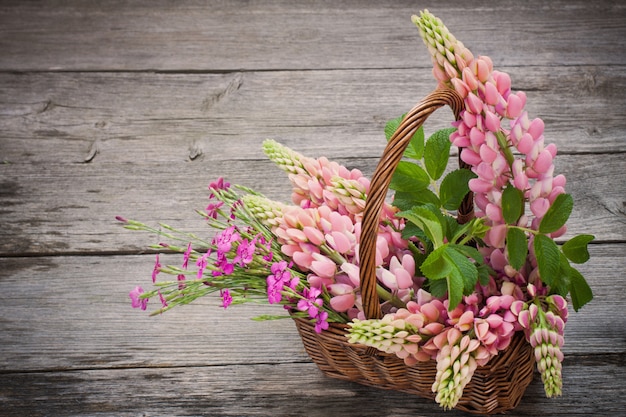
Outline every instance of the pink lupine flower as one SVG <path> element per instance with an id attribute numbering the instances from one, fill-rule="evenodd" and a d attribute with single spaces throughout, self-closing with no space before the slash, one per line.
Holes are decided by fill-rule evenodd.
<path id="1" fill-rule="evenodd" d="M 337 271 L 337 264 L 327 257 L 318 253 L 312 253 L 313 260 L 311 263 L 310 269 L 317 275 L 323 278 L 333 278 Z"/>
<path id="2" fill-rule="evenodd" d="M 525 110 L 526 96 L 523 92 L 511 92 L 511 78 L 505 73 L 494 70 L 492 61 L 486 56 L 474 57 L 448 30 L 439 19 L 425 10 L 419 17 L 413 17 L 423 39 L 430 52 L 434 67 L 433 72 L 440 82 L 455 90 L 464 98 L 465 108 L 455 125 L 458 129 L 450 137 L 453 144 L 462 148 L 461 159 L 471 166 L 478 177 L 469 181 L 469 187 L 475 194 L 476 215 L 485 216 L 488 225 L 492 227 L 485 238 L 485 243 L 496 248 L 504 248 L 506 229 L 501 209 L 501 191 L 510 184 L 522 191 L 529 204 L 532 219 L 522 216 L 522 227 L 537 229 L 541 220 L 557 196 L 564 192 L 563 184 L 554 184 L 553 177 L 554 165 L 553 160 L 557 152 L 555 144 L 544 144 L 544 123 L 539 119 L 530 120 Z M 565 231 L 565 227 L 550 235 L 554 237 L 562 235 Z M 522 156 L 514 157 L 513 150 L 518 151 Z"/>
<path id="3" fill-rule="evenodd" d="M 409 254 L 405 254 L 402 258 L 402 262 L 400 262 L 396 256 L 393 256 L 390 261 L 388 269 L 381 267 L 377 268 L 377 276 L 381 282 L 391 290 L 406 289 L 410 288 L 414 285 L 413 278 L 415 274 L 415 264 L 413 256 Z"/>
<path id="4" fill-rule="evenodd" d="M 328 286 L 328 290 L 331 295 L 330 304 L 333 309 L 338 312 L 345 312 L 354 307 L 356 300 L 356 294 L 354 293 L 354 289 L 351 285 L 340 283 L 336 283 Z"/>
<path id="5" fill-rule="evenodd" d="M 145 292 L 141 286 L 137 286 L 132 290 L 130 291 L 129 296 L 131 300 L 131 304 L 133 308 L 141 308 L 142 310 L 146 310 L 148 301 L 148 298 L 143 298 L 139 297 Z"/>

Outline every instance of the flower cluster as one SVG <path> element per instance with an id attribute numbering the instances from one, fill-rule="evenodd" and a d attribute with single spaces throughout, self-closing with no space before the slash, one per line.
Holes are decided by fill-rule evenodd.
<path id="1" fill-rule="evenodd" d="M 283 306 L 290 315 L 260 316 L 264 319 L 293 316 L 310 320 L 319 334 L 335 323 L 348 323 L 347 341 L 370 346 L 403 359 L 409 367 L 420 361 L 437 361 L 437 373 L 432 389 L 443 408 L 454 408 L 476 369 L 507 348 L 516 334 L 524 334 L 534 351 L 547 396 L 560 395 L 562 387 L 561 369 L 564 326 L 568 316 L 568 294 L 576 311 L 593 297 L 583 276 L 569 264 L 588 260 L 587 244 L 594 236 L 579 235 L 559 246 L 553 240 L 564 235 L 573 203 L 565 188 L 565 177 L 554 173 L 555 145 L 544 143 L 544 123 L 525 112 L 526 94 L 512 91 L 510 76 L 495 70 L 489 57 L 475 56 L 434 16 L 426 11 L 413 18 L 433 58 L 433 73 L 441 88 L 454 89 L 465 105 L 452 129 L 440 131 L 425 141 L 422 129 L 417 131 L 389 186 L 396 192 L 392 203 L 384 203 L 378 221 L 375 260 L 376 290 L 384 317 L 378 319 L 364 316 L 361 287 L 359 247 L 364 210 L 371 183 L 359 170 L 349 169 L 324 157 L 309 158 L 271 139 L 263 143 L 264 153 L 288 176 L 292 189 L 292 203 L 276 202 L 248 188 L 230 185 L 221 178 L 209 185 L 209 203 L 201 214 L 215 234 L 207 239 L 160 224 L 158 228 L 119 217 L 127 229 L 150 231 L 169 241 L 152 247 L 158 252 L 166 250 L 183 254 L 180 266 L 162 265 L 158 254 L 152 272 L 152 291 L 136 286 L 129 294 L 133 308 L 147 309 L 150 298 L 159 299 L 154 315 L 212 293 L 218 294 L 222 307 L 259 300 Z M 467 167 L 445 174 L 450 146 L 457 146 Z M 464 198 L 474 205 L 473 219 L 460 225 L 455 217 Z M 388 139 L 401 122 L 402 118 L 392 120 L 385 129 Z M 160 273 L 172 274 L 176 279 L 159 281 Z"/>
<path id="2" fill-rule="evenodd" d="M 484 363 L 508 347 L 514 334 L 522 330 L 533 348 L 547 397 L 560 395 L 563 332 L 568 310 L 564 296 L 571 291 L 576 310 L 591 299 L 591 291 L 578 272 L 569 265 L 569 260 L 578 263 L 586 261 L 588 253 L 573 254 L 568 248 L 593 239 L 588 234 L 577 237 L 560 252 L 553 240 L 566 232 L 565 222 L 571 210 L 571 197 L 565 193 L 565 177 L 554 173 L 555 146 L 544 142 L 544 124 L 539 117 L 531 120 L 525 110 L 526 96 L 523 92 L 512 92 L 509 74 L 494 70 L 492 62 L 487 56 L 475 56 L 450 33 L 441 20 L 424 10 L 420 16 L 414 16 L 413 20 L 430 52 L 434 66 L 433 73 L 441 88 L 453 88 L 465 102 L 459 120 L 453 123 L 456 129 L 450 136 L 451 143 L 459 148 L 461 159 L 475 175 L 467 183 L 474 196 L 474 215 L 487 227 L 483 236 L 477 236 L 479 250 L 491 272 L 486 280 L 479 282 L 471 294 L 464 292 L 464 299 L 454 306 L 445 299 L 446 309 L 426 298 L 407 304 L 407 308 L 387 315 L 380 322 L 383 332 L 377 321 L 355 321 L 350 330 L 350 340 L 395 353 L 406 362 L 435 359 L 438 364 L 437 380 L 433 386 L 437 401 L 446 408 L 454 407 L 477 364 Z M 425 260 L 420 268 L 427 278 L 438 278 L 431 265 L 446 260 L 435 251 L 431 255 L 435 261 Z M 418 225 L 426 223 L 423 218 L 416 221 Z"/>

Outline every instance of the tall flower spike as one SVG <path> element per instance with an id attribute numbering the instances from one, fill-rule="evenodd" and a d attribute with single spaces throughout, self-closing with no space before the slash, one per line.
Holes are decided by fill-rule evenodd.
<path id="1" fill-rule="evenodd" d="M 248 194 L 242 197 L 243 203 L 256 219 L 267 226 L 273 227 L 278 225 L 277 219 L 282 216 L 283 211 L 286 206 L 282 203 L 258 195 Z"/>
<path id="2" fill-rule="evenodd" d="M 461 333 L 457 328 L 449 328 L 446 333 L 446 337 L 440 337 L 444 342 L 437 355 L 437 370 L 436 379 L 432 387 L 432 391 L 436 394 L 435 400 L 445 409 L 451 409 L 455 407 L 462 396 L 464 388 L 471 379 L 478 366 L 476 356 L 483 356 L 482 347 L 479 341 Z"/>
<path id="3" fill-rule="evenodd" d="M 271 139 L 269 139 L 264 141 L 262 146 L 264 152 L 268 157 L 272 161 L 284 171 L 291 174 L 299 174 L 305 172 L 302 160 L 306 158 L 303 155 Z"/>
<path id="4" fill-rule="evenodd" d="M 433 74 L 437 80 L 452 88 L 452 79 L 459 78 L 464 69 L 474 58 L 471 52 L 459 41 L 450 33 L 441 20 L 432 14 L 427 10 L 420 12 L 420 16 L 412 16 L 412 22 L 418 26 L 421 36 L 429 50 L 433 63 Z"/>

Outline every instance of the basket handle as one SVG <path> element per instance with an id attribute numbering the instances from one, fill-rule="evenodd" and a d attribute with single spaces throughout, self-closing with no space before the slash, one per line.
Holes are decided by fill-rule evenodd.
<path id="1" fill-rule="evenodd" d="M 376 256 L 376 243 L 381 212 L 391 180 L 392 176 L 415 132 L 434 111 L 446 104 L 450 106 L 456 118 L 464 107 L 463 99 L 454 90 L 447 88 L 438 88 L 427 96 L 412 109 L 407 114 L 396 131 L 390 139 L 384 151 L 372 177 L 363 216 L 359 249 L 360 267 L 361 293 L 364 312 L 366 317 L 372 319 L 382 318 L 382 313 L 376 288 L 377 284 L 375 260 Z M 470 192 L 459 210 L 459 221 L 463 222 L 462 218 L 467 219 L 473 212 L 472 196 Z M 459 157 L 459 163 L 464 165 Z"/>

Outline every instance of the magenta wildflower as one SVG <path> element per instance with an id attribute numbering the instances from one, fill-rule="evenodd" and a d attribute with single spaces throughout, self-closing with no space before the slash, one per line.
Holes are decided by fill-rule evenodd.
<path id="1" fill-rule="evenodd" d="M 317 314 L 316 319 L 315 330 L 317 334 L 322 333 L 322 331 L 328 329 L 329 325 L 328 320 L 327 322 L 328 317 L 328 313 L 324 311 L 320 311 L 318 315 Z"/>
<path id="2" fill-rule="evenodd" d="M 184 274 L 178 274 L 177 279 L 179 282 L 178 288 L 179 290 L 183 290 L 185 288 L 185 284 L 182 282 L 186 280 L 186 278 Z"/>
<path id="3" fill-rule="evenodd" d="M 159 298 L 161 302 L 163 307 L 167 307 L 168 305 L 167 301 L 166 300 L 160 290 L 158 290 L 158 292 Z"/>
<path id="4" fill-rule="evenodd" d="M 270 268 L 272 273 L 266 278 L 267 286 L 268 300 L 270 304 L 279 303 L 282 299 L 282 291 L 285 286 L 295 289 L 299 282 L 299 278 L 293 278 L 288 268 L 291 268 L 292 264 L 285 261 L 275 262 Z"/>
<path id="5" fill-rule="evenodd" d="M 197 278 L 200 279 L 202 278 L 204 271 L 207 265 L 207 260 L 210 255 L 210 250 L 197 259 L 196 264 L 198 268 Z"/>
<path id="6" fill-rule="evenodd" d="M 155 263 L 152 274 L 152 282 L 154 283 L 156 282 L 156 278 L 159 272 L 162 265 L 159 262 L 159 254 L 157 254 Z"/>
<path id="7" fill-rule="evenodd" d="M 256 240 L 248 241 L 247 239 L 243 239 L 238 245 L 236 255 L 233 261 L 234 264 L 238 264 L 239 266 L 244 267 L 251 263 L 256 249 Z"/>
<path id="8" fill-rule="evenodd" d="M 230 187 L 230 183 L 224 181 L 223 177 L 219 177 L 215 182 L 210 183 L 208 188 L 213 191 L 216 190 L 226 190 Z M 211 198 L 215 197 L 214 193 L 212 192 L 209 196 L 209 198 Z"/>
<path id="9" fill-rule="evenodd" d="M 218 269 L 213 271 L 213 276 L 228 275 L 232 273 L 234 269 L 234 264 L 229 262 L 228 258 L 222 253 L 218 253 L 218 255 L 215 264 Z"/>
<path id="10" fill-rule="evenodd" d="M 213 243 L 217 248 L 218 254 L 225 254 L 231 250 L 233 242 L 239 240 L 240 236 L 237 232 L 235 226 L 231 226 L 218 233 L 217 233 L 213 239 Z"/>
<path id="11" fill-rule="evenodd" d="M 231 304 L 233 300 L 229 290 L 227 289 L 224 289 L 220 290 L 220 296 L 222 299 L 222 306 L 225 310 Z"/>
<path id="12" fill-rule="evenodd" d="M 206 212 L 208 216 L 214 219 L 217 219 L 219 213 L 219 209 L 223 206 L 224 203 L 220 201 L 221 202 L 213 203 L 209 203 L 207 207 L 206 208 Z"/>
<path id="13" fill-rule="evenodd" d="M 298 302 L 297 307 L 299 311 L 307 311 L 311 318 L 317 318 L 319 310 L 323 303 L 322 299 L 318 297 L 321 293 L 321 289 L 314 287 L 310 289 L 304 288 L 303 293 L 304 298 Z"/>
<path id="14" fill-rule="evenodd" d="M 188 267 L 189 258 L 192 250 L 192 247 L 191 242 L 190 242 L 187 247 L 187 250 L 184 252 L 183 257 L 183 263 L 182 267 L 183 269 L 187 269 Z"/>
<path id="15" fill-rule="evenodd" d="M 142 310 L 146 310 L 148 301 L 148 298 L 141 298 L 141 294 L 145 293 L 141 286 L 137 286 L 132 290 L 130 291 L 129 296 L 131 299 L 131 304 L 133 308 L 141 308 Z"/>

